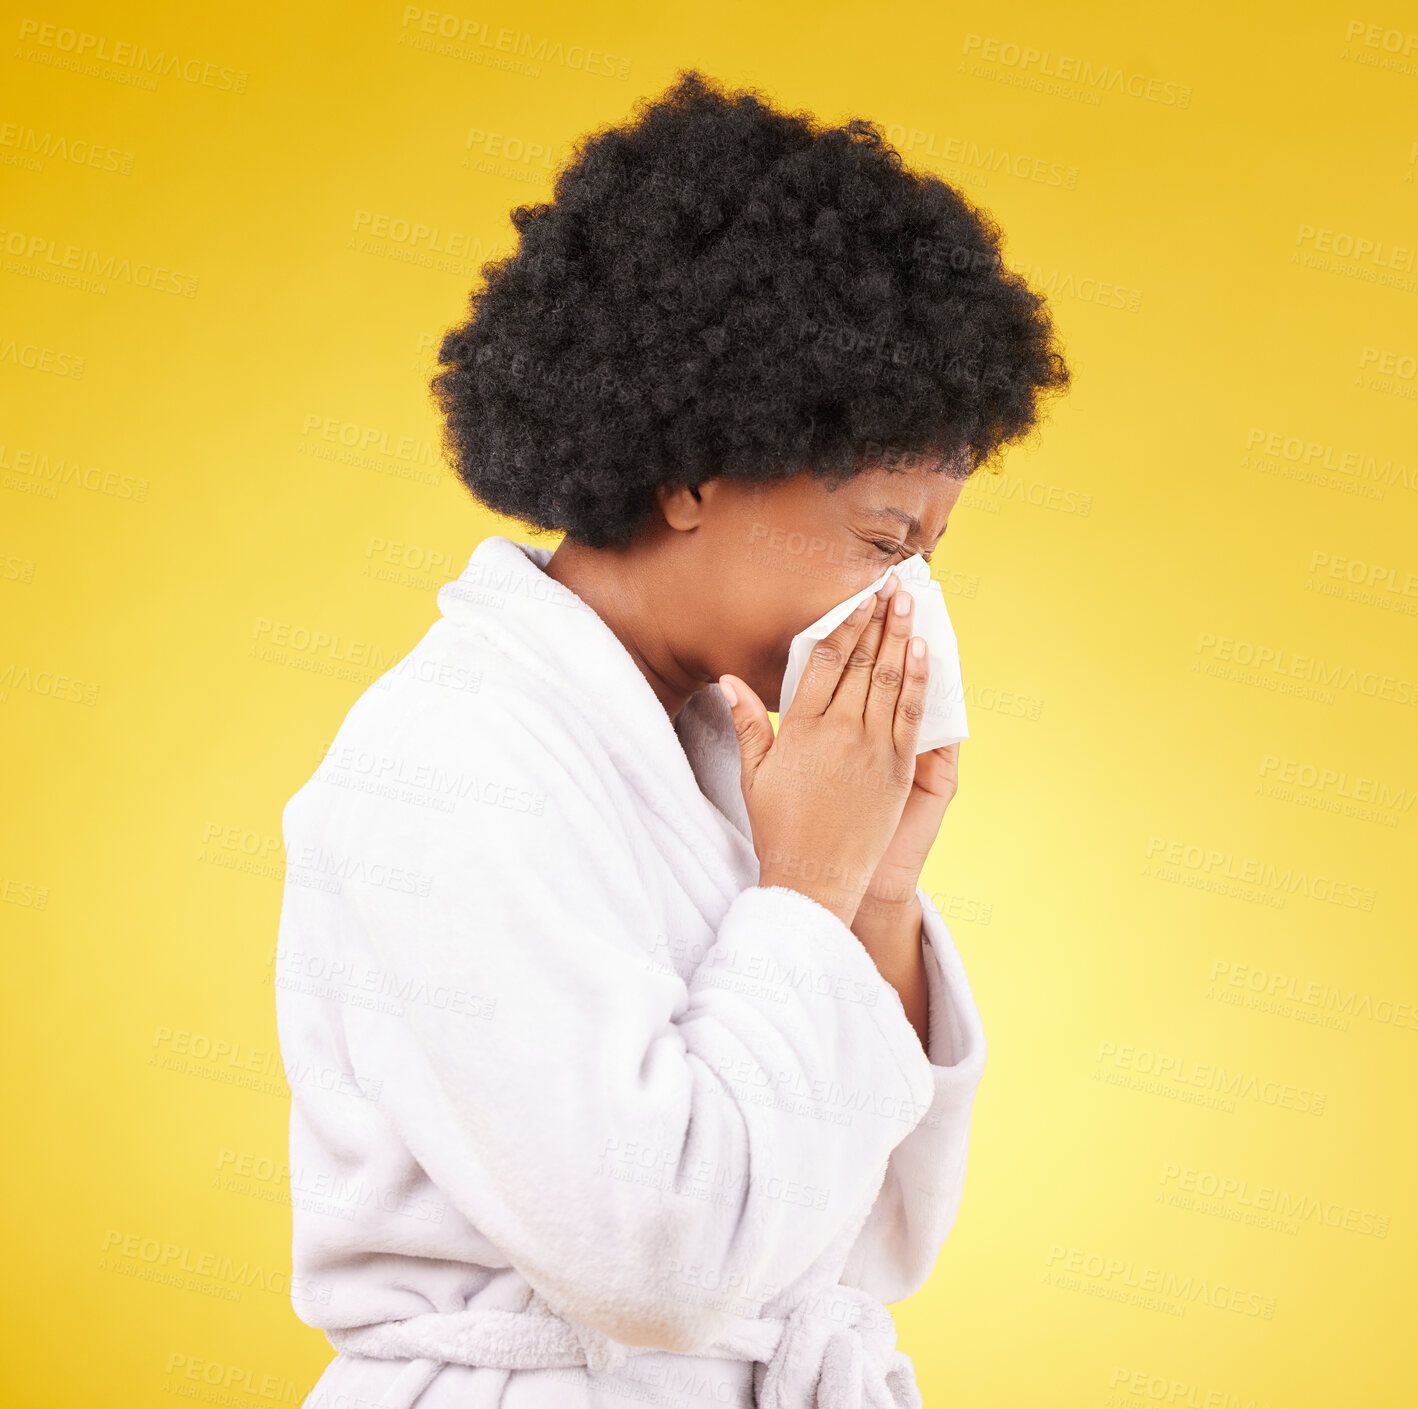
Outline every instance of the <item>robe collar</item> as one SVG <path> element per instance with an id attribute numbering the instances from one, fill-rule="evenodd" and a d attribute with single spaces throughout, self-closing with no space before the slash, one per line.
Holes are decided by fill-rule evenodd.
<path id="1" fill-rule="evenodd" d="M 758 865 L 740 785 L 740 755 L 730 710 L 716 683 L 696 691 L 673 721 L 628 649 L 590 605 L 544 572 L 554 550 L 493 534 L 476 546 L 462 575 L 438 589 L 438 607 L 445 618 L 476 630 L 510 658 L 542 678 L 550 691 L 577 713 L 619 770 L 709 867 L 727 896 L 757 881 Z"/>

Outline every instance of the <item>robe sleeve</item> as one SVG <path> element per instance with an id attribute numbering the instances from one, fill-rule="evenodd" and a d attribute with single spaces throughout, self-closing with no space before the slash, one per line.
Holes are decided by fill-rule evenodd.
<path id="1" fill-rule="evenodd" d="M 963 1195 L 974 1097 L 984 1069 L 987 1048 L 980 1015 L 959 954 L 947 925 L 929 896 L 918 888 L 923 913 L 922 936 L 928 988 L 928 1048 L 933 1094 L 922 1120 L 891 1153 L 883 1186 L 848 1255 L 841 1280 L 891 1304 L 913 1295 L 927 1280 L 955 1220 Z"/>
<path id="2" fill-rule="evenodd" d="M 959 1075 L 931 1065 L 898 997 L 849 928 L 834 914 L 795 889 L 751 886 L 734 897 L 686 980 L 670 960 L 692 937 L 662 931 L 672 877 L 645 835 L 643 811 L 615 805 L 624 792 L 586 766 L 574 747 L 503 713 L 470 721 L 451 739 L 412 720 L 383 748 L 379 772 L 399 787 L 316 789 L 321 806 L 287 809 L 287 845 L 357 860 L 366 875 L 419 876 L 420 884 L 344 884 L 336 896 L 304 891 L 290 903 L 324 907 L 299 932 L 352 995 L 329 994 L 318 1020 L 291 1005 L 291 1030 L 314 1019 L 332 1024 L 359 1088 L 372 1094 L 381 1117 L 448 1200 L 555 1309 L 625 1344 L 698 1353 L 804 1272 L 848 1227 L 879 1186 L 889 1154 L 932 1107 L 957 1121 Z M 927 1144 L 901 1168 L 904 1206 L 933 1233 L 941 1219 L 925 1213 Z"/>

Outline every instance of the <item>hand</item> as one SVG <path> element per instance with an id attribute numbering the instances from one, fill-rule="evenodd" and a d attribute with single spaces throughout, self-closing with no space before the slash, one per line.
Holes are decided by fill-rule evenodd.
<path id="1" fill-rule="evenodd" d="M 948 805 L 958 788 L 958 742 L 917 755 L 912 788 L 896 831 L 872 877 L 851 926 L 884 978 L 897 989 L 907 1016 L 927 1054 L 931 1051 L 928 985 L 922 949 L 922 904 L 917 892 L 921 872 Z"/>
<path id="2" fill-rule="evenodd" d="M 760 885 L 798 889 L 851 924 L 884 852 L 896 832 L 913 783 L 917 739 L 924 706 L 929 661 L 908 651 L 913 600 L 892 574 L 881 589 L 814 646 L 791 706 L 781 714 L 776 738 L 763 702 L 738 676 L 719 677 L 733 715 L 741 756 L 741 786 L 760 863 Z"/>
<path id="3" fill-rule="evenodd" d="M 917 754 L 913 782 L 898 826 L 871 879 L 861 908 L 866 911 L 907 903 L 914 898 L 925 861 L 936 838 L 946 809 L 957 791 L 959 742 Z"/>

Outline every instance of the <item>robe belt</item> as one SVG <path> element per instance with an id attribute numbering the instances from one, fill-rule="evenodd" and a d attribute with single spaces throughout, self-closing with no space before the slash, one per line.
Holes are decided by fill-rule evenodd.
<path id="1" fill-rule="evenodd" d="M 860 1289 L 839 1285 L 803 1299 L 784 1317 L 743 1318 L 729 1333 L 696 1355 L 759 1362 L 767 1368 L 754 1374 L 758 1409 L 923 1409 L 910 1357 L 897 1348 L 894 1322 L 885 1305 Z M 399 1321 L 325 1330 L 335 1350 L 368 1357 L 421 1362 L 417 1385 L 400 1383 L 402 1402 L 410 1402 L 445 1364 L 523 1370 L 585 1366 L 599 1375 L 619 1370 L 630 1357 L 661 1351 L 622 1345 L 596 1329 L 554 1312 L 535 1291 L 525 1311 L 513 1311 L 473 1306 L 454 1313 L 427 1313 Z"/>

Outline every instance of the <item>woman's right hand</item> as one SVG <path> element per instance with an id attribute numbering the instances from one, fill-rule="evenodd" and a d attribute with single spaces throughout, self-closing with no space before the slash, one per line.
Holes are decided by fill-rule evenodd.
<path id="1" fill-rule="evenodd" d="M 813 647 L 801 681 L 775 735 L 765 705 L 736 675 L 719 677 L 731 706 L 741 757 L 741 785 L 760 868 L 759 886 L 784 886 L 803 892 L 851 925 L 872 876 L 899 823 L 914 777 L 917 740 L 924 708 L 928 670 L 926 652 L 917 657 L 908 652 L 913 599 L 892 573 L 883 586 L 886 597 L 876 593 Z"/>

